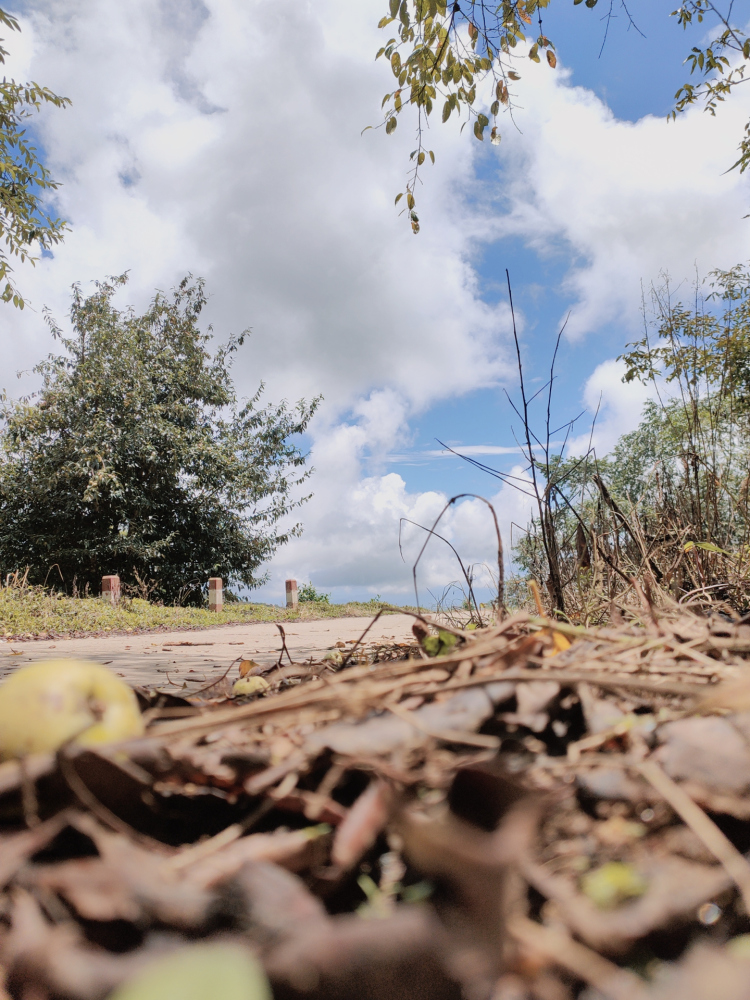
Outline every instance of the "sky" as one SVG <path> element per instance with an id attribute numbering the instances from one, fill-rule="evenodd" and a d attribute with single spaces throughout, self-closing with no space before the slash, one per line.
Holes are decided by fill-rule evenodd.
<path id="1" fill-rule="evenodd" d="M 41 316 L 44 305 L 64 324 L 71 285 L 129 271 L 130 281 L 119 301 L 143 308 L 156 288 L 168 289 L 189 272 L 206 278 L 210 300 L 204 315 L 219 343 L 249 327 L 252 331 L 234 364 L 239 396 L 250 396 L 263 380 L 266 400 L 325 397 L 303 445 L 310 450 L 312 499 L 297 513 L 305 531 L 275 556 L 256 598 L 280 604 L 287 576 L 311 583 L 337 600 L 378 596 L 399 603 L 413 599 L 412 560 L 428 526 L 455 493 L 477 493 L 493 501 L 507 557 L 530 515 L 527 497 L 444 451 L 438 441 L 523 478 L 517 421 L 505 393 L 515 398 L 517 378 L 506 278 L 509 272 L 526 379 L 534 391 L 547 380 L 555 339 L 563 326 L 552 405 L 557 424 L 585 411 L 573 429 L 572 449 L 593 443 L 601 455 L 637 424 L 647 391 L 622 382 L 617 356 L 640 333 L 642 292 L 665 274 L 688 293 L 694 277 L 750 258 L 749 177 L 727 172 L 750 112 L 750 95 L 739 88 L 713 118 L 697 107 L 668 124 L 674 93 L 687 76 L 682 60 L 701 34 L 683 32 L 669 16 L 674 0 L 631 0 L 632 26 L 619 8 L 607 31 L 602 9 L 553 0 L 543 28 L 557 46 L 558 69 L 521 61 L 514 122 L 503 116 L 499 147 L 433 122 L 428 142 L 437 156 L 418 195 L 421 232 L 415 237 L 392 201 L 403 185 L 415 132 L 405 118 L 392 136 L 364 127 L 381 121 L 380 102 L 392 81 L 385 63 L 374 61 L 384 0 L 99 0 L 36 0 L 16 7 L 24 32 L 7 39 L 9 77 L 37 80 L 74 101 L 67 111 L 43 111 L 34 128 L 47 165 L 62 184 L 54 210 L 72 224 L 63 246 L 18 276 L 30 308 L 0 311 L 0 388 L 15 396 L 34 388 L 33 365 L 55 347 Z M 452 506 L 442 522 L 446 536 L 478 574 L 496 562 L 494 531 L 486 505 L 468 497 Z M 447 546 L 433 541 L 419 566 L 422 599 L 433 600 L 458 577 L 458 568 Z"/>

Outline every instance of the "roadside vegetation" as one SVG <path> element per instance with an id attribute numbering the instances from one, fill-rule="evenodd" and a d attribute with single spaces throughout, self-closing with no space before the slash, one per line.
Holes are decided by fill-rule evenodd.
<path id="1" fill-rule="evenodd" d="M 520 368 L 521 398 L 518 412 L 524 423 L 528 479 L 512 483 L 532 497 L 537 513 L 514 553 L 521 573 L 509 586 L 505 605 L 530 606 L 526 583 L 539 580 L 552 612 L 582 624 L 603 622 L 634 605 L 671 603 L 746 615 L 750 598 L 750 270 L 744 265 L 725 271 L 715 271 L 693 291 L 689 306 L 666 283 L 653 289 L 644 318 L 644 336 L 624 351 L 625 381 L 639 381 L 651 387 L 652 395 L 637 430 L 622 436 L 609 456 L 598 455 L 594 447 L 575 457 L 551 448 L 551 426 L 535 427 Z M 554 367 L 543 400 L 548 413 L 554 380 Z"/>
<path id="2" fill-rule="evenodd" d="M 235 601 L 225 604 L 221 612 L 213 612 L 204 607 L 184 607 L 159 605 L 140 598 L 124 597 L 116 607 L 98 597 L 74 597 L 38 586 L 19 585 L 11 581 L 0 588 L 0 638 L 7 640 L 90 635 L 113 633 L 137 633 L 151 630 L 200 629 L 224 625 L 263 622 L 287 622 L 328 618 L 370 616 L 381 610 L 382 602 L 333 604 L 328 601 L 303 601 L 296 611 L 273 605 Z"/>

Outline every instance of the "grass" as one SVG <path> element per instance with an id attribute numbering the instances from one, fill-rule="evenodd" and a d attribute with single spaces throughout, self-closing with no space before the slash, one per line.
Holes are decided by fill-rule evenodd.
<path id="1" fill-rule="evenodd" d="M 377 601 L 336 605 L 321 601 L 301 603 L 298 612 L 267 604 L 235 603 L 225 604 L 221 612 L 211 612 L 207 608 L 169 607 L 152 604 L 145 600 L 124 598 L 116 608 L 100 598 L 76 598 L 34 587 L 0 586 L 0 638 L 17 640 L 39 638 L 78 637 L 111 633 L 137 633 L 149 631 L 179 629 L 196 629 L 252 622 L 290 622 L 341 617 L 362 617 L 376 614 L 383 606 Z"/>

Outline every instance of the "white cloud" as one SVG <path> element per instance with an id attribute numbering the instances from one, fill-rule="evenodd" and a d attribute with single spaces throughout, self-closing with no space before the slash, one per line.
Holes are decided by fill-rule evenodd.
<path id="1" fill-rule="evenodd" d="M 306 530 L 299 540 L 284 549 L 272 560 L 272 581 L 258 592 L 260 598 L 275 602 L 282 600 L 284 579 L 311 580 L 318 588 L 332 592 L 336 601 L 355 596 L 380 594 L 392 600 L 413 601 L 412 565 L 426 537 L 425 528 L 430 528 L 450 498 L 438 491 L 411 493 L 399 474 L 363 476 L 363 455 L 367 439 L 356 426 L 338 426 L 315 445 L 316 497 L 301 513 Z M 436 530 L 455 547 L 466 567 L 474 567 L 479 587 L 492 587 L 493 568 L 497 565 L 495 532 L 490 512 L 480 500 L 468 500 L 449 508 Z M 430 592 L 438 596 L 446 585 L 461 578 L 461 569 L 447 544 L 432 538 L 417 572 L 421 602 L 431 602 Z M 526 525 L 530 509 L 528 497 L 505 485 L 490 499 L 496 509 L 508 562 L 512 521 Z M 399 525 L 403 518 L 402 553 L 399 549 Z M 519 467 L 512 474 L 523 475 Z"/>
<path id="2" fill-rule="evenodd" d="M 631 329 L 638 325 L 642 280 L 647 286 L 666 270 L 676 282 L 689 281 L 713 268 L 731 266 L 750 257 L 750 227 L 745 219 L 750 199 L 748 176 L 726 170 L 735 161 L 737 146 L 750 112 L 750 95 L 739 87 L 712 118 L 697 105 L 672 122 L 649 115 L 634 123 L 616 119 L 606 105 L 590 91 L 568 85 L 568 73 L 527 64 L 519 88 L 521 134 L 505 126 L 503 189 L 509 209 L 499 220 L 489 219 L 485 229 L 499 235 L 519 235 L 540 252 L 567 256 L 571 264 L 564 284 L 576 300 L 565 335 L 577 339 L 615 321 Z"/>
<path id="3" fill-rule="evenodd" d="M 575 455 L 585 453 L 591 445 L 601 457 L 611 451 L 620 436 L 633 430 L 638 426 L 644 403 L 655 395 L 653 387 L 637 382 L 624 383 L 622 379 L 625 372 L 625 366 L 623 362 L 610 359 L 597 366 L 585 383 L 583 400 L 590 415 L 597 417 L 592 427 L 569 441 L 569 452 Z"/>
<path id="4" fill-rule="evenodd" d="M 453 192 L 456 180 L 471 172 L 471 147 L 444 129 L 434 138 L 442 170 L 434 171 L 424 201 L 428 220 L 419 240 L 393 209 L 393 197 L 403 183 L 410 138 L 360 131 L 379 116 L 379 98 L 389 78 L 371 59 L 378 42 L 376 0 L 361 5 L 354 52 L 347 50 L 347 27 L 336 23 L 343 4 L 323 2 L 310 8 L 293 0 L 214 0 L 207 5 L 137 0 L 123 7 L 108 0 L 48 0 L 33 17 L 34 49 L 28 72 L 74 100 L 72 109 L 45 114 L 41 131 L 52 171 L 65 182 L 59 197 L 60 211 L 73 222 L 73 231 L 54 261 L 43 261 L 24 282 L 36 307 L 46 302 L 64 313 L 66 285 L 131 268 L 129 296 L 142 303 L 154 286 L 168 286 L 188 270 L 205 275 L 212 298 L 207 312 L 219 335 L 252 326 L 250 346 L 237 360 L 235 374 L 242 390 L 250 393 L 262 376 L 272 395 L 325 394 L 329 420 L 380 386 L 394 387 L 411 408 L 497 381 L 503 370 L 497 336 L 507 328 L 505 309 L 491 309 L 478 298 L 468 241 Z M 11 317 L 11 365 L 25 366 L 39 355 L 38 316 Z"/>

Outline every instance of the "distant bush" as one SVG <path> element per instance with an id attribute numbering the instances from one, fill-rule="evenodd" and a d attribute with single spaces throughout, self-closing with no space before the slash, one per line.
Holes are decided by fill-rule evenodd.
<path id="1" fill-rule="evenodd" d="M 307 583 L 301 587 L 298 593 L 298 599 L 300 603 L 319 603 L 330 604 L 330 594 L 322 593 L 316 590 L 312 583 Z"/>

